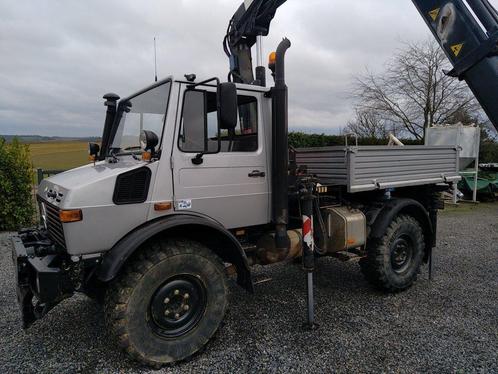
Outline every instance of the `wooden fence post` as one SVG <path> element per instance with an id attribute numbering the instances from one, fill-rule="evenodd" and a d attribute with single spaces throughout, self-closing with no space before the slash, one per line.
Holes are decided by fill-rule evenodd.
<path id="1" fill-rule="evenodd" d="M 39 168 L 37 168 L 37 185 L 39 185 L 43 179 L 43 169 Z"/>

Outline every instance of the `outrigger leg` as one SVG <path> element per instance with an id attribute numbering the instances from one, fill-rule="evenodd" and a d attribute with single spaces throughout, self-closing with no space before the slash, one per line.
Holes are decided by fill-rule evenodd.
<path id="1" fill-rule="evenodd" d="M 310 183 L 300 191 L 302 203 L 302 217 L 303 225 L 302 229 L 303 245 L 303 268 L 307 274 L 307 320 L 305 324 L 306 327 L 311 330 L 315 329 L 317 326 L 314 320 L 314 304 L 313 281 L 313 274 L 315 266 L 314 244 L 313 235 L 313 185 Z"/>

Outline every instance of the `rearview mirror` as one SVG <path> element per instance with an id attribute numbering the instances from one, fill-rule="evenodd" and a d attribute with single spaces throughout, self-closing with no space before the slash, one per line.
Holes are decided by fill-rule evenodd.
<path id="1" fill-rule="evenodd" d="M 218 97 L 219 101 L 218 112 L 220 127 L 220 129 L 229 130 L 234 130 L 237 125 L 237 112 L 238 108 L 237 103 L 237 92 L 235 84 L 230 82 L 226 82 L 218 84 Z"/>
<path id="2" fill-rule="evenodd" d="M 99 153 L 100 149 L 100 148 L 99 144 L 95 143 L 89 143 L 88 146 L 88 153 L 90 157 L 97 157 Z"/>

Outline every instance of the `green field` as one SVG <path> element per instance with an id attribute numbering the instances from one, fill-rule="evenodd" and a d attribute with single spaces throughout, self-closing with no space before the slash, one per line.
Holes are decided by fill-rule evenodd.
<path id="1" fill-rule="evenodd" d="M 56 169 L 65 170 L 77 167 L 89 163 L 88 156 L 88 143 L 83 141 L 50 141 L 48 142 L 44 142 L 30 143 L 29 145 L 33 166 L 35 168 L 41 168 L 46 170 L 50 169 L 51 170 Z"/>

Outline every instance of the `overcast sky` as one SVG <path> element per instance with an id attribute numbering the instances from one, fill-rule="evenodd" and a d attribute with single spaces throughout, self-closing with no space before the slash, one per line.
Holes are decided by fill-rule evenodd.
<path id="1" fill-rule="evenodd" d="M 199 78 L 226 77 L 228 64 L 221 45 L 228 21 L 243 0 L 168 0 L 146 1 L 116 0 L 96 1 L 39 0 L 33 1 L 0 0 L 0 134 L 30 134 L 72 136 L 100 135 L 105 113 L 102 95 L 110 91 L 125 96 L 153 82 L 153 37 L 157 36 L 159 77 L 173 75 L 181 77 L 186 73 L 196 73 Z M 337 133 L 352 116 L 349 92 L 352 77 L 369 69 L 377 72 L 404 41 L 425 40 L 430 33 L 410 0 L 288 0 L 277 12 L 269 37 L 264 39 L 265 57 L 285 35 L 293 42 L 287 60 L 287 75 L 290 99 L 290 128 L 311 132 Z"/>

